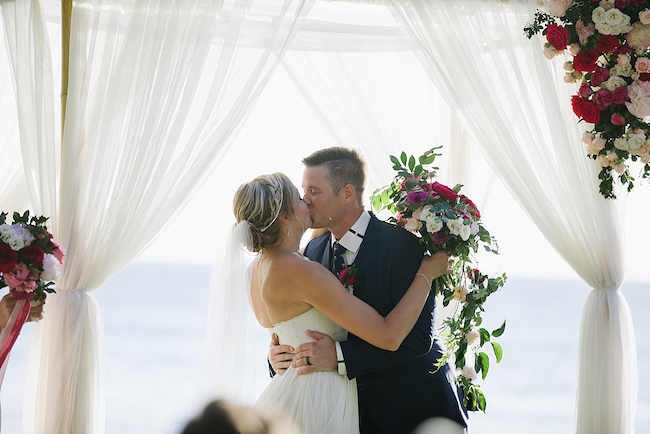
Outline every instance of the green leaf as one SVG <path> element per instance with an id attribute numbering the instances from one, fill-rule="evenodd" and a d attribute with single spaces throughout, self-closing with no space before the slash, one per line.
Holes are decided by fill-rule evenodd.
<path id="1" fill-rule="evenodd" d="M 496 342 L 492 341 L 491 344 L 493 348 L 497 363 L 498 364 L 499 364 L 502 358 L 503 353 L 501 345 Z"/>
<path id="2" fill-rule="evenodd" d="M 390 155 L 390 159 L 394 166 L 401 166 L 400 162 L 396 156 Z"/>
<path id="3" fill-rule="evenodd" d="M 402 164 L 406 165 L 407 163 L 407 156 L 405 152 L 403 151 L 400 156 L 400 161 L 401 159 Z"/>
<path id="4" fill-rule="evenodd" d="M 413 171 L 416 163 L 415 159 L 412 155 L 409 159 L 408 164 L 409 170 L 412 171 Z"/>
<path id="5" fill-rule="evenodd" d="M 506 320 L 504 320 L 503 324 L 497 329 L 492 332 L 492 336 L 497 337 L 499 337 L 504 333 L 506 325 Z"/>
<path id="6" fill-rule="evenodd" d="M 489 360 L 488 356 L 485 352 L 481 352 L 477 355 L 480 356 L 476 359 L 481 361 L 482 378 L 484 381 L 486 377 L 489 369 Z"/>
<path id="7" fill-rule="evenodd" d="M 486 408 L 486 400 L 484 395 L 480 389 L 476 387 L 476 394 L 478 398 L 477 402 L 478 406 L 478 407 L 481 411 L 485 412 Z"/>
<path id="8" fill-rule="evenodd" d="M 373 208 L 378 211 L 381 209 L 382 205 L 382 203 L 381 196 L 374 196 L 373 200 L 372 198 Z"/>
<path id="9" fill-rule="evenodd" d="M 486 342 L 490 341 L 490 334 L 485 328 L 481 328 L 479 329 L 481 341 L 481 346 Z"/>

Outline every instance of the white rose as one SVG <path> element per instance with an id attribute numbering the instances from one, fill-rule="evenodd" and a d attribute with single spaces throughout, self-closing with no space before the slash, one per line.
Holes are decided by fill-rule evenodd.
<path id="1" fill-rule="evenodd" d="M 610 76 L 606 81 L 601 84 L 601 87 L 607 89 L 605 90 L 613 91 L 619 87 L 623 87 L 627 84 L 625 80 L 622 78 L 618 76 Z"/>
<path id="2" fill-rule="evenodd" d="M 595 29 L 599 31 L 601 34 L 608 35 L 612 34 L 612 26 L 608 24 L 604 23 L 597 23 L 599 24 L 595 24 Z"/>
<path id="3" fill-rule="evenodd" d="M 614 141 L 614 147 L 618 149 L 627 151 L 628 149 L 628 144 L 626 139 L 622 138 L 616 138 Z"/>
<path id="4" fill-rule="evenodd" d="M 479 227 L 477 223 L 475 222 L 473 222 L 470 226 L 470 231 L 472 235 L 476 235 L 479 231 Z"/>
<path id="5" fill-rule="evenodd" d="M 421 224 L 417 219 L 413 218 L 407 218 L 407 222 L 404 227 L 407 230 L 411 232 L 415 231 L 419 229 Z"/>
<path id="6" fill-rule="evenodd" d="M 625 16 L 618 8 L 613 8 L 606 11 L 605 16 L 605 22 L 611 26 L 620 26 L 624 25 L 625 21 Z"/>
<path id="7" fill-rule="evenodd" d="M 425 205 L 422 209 L 421 214 L 420 212 L 419 219 L 422 221 L 427 221 L 427 220 L 435 217 L 435 213 L 432 212 L 432 208 L 431 205 Z"/>
<path id="8" fill-rule="evenodd" d="M 46 281 L 50 281 L 57 280 L 60 276 L 60 264 L 58 260 L 54 255 L 50 254 L 45 254 L 43 261 L 43 271 L 41 274 L 41 278 Z"/>
<path id="9" fill-rule="evenodd" d="M 470 346 L 474 343 L 479 339 L 480 335 L 479 331 L 476 328 L 472 328 L 472 330 L 466 334 L 467 342 L 469 346 Z"/>
<path id="10" fill-rule="evenodd" d="M 434 218 L 426 220 L 426 227 L 428 232 L 431 234 L 435 233 L 442 229 L 443 225 L 442 221 L 439 219 L 437 220 Z"/>
<path id="11" fill-rule="evenodd" d="M 469 238 L 471 234 L 471 229 L 469 225 L 465 225 L 463 224 L 460 228 L 459 233 L 460 231 L 460 236 L 463 241 L 467 241 Z"/>
<path id="12" fill-rule="evenodd" d="M 14 233 L 6 237 L 7 238 L 3 237 L 3 240 L 13 249 L 11 250 L 17 251 L 21 249 L 26 246 L 25 245 L 23 239 L 20 235 Z"/>
<path id="13" fill-rule="evenodd" d="M 456 235 L 460 235 L 460 229 L 463 225 L 463 220 L 464 219 L 461 218 L 453 220 L 448 220 L 446 224 L 449 229 L 450 233 Z"/>
<path id="14" fill-rule="evenodd" d="M 644 147 L 645 141 L 646 139 L 645 134 L 628 134 L 627 142 L 628 148 L 628 150 L 633 151 L 638 151 L 643 145 Z"/>
<path id="15" fill-rule="evenodd" d="M 602 5 L 602 1 L 600 6 L 595 8 L 592 12 L 592 21 L 596 24 L 601 24 L 605 23 L 605 17 L 606 11 Z"/>
<path id="16" fill-rule="evenodd" d="M 610 75 L 615 76 L 620 76 L 629 77 L 632 75 L 633 71 L 632 65 L 628 63 L 628 64 L 624 66 L 619 64 L 617 64 L 613 67 L 610 70 Z"/>
<path id="17" fill-rule="evenodd" d="M 600 7 L 601 7 L 606 11 L 614 7 L 615 5 L 615 0 L 601 0 L 599 3 Z"/>
<path id="18" fill-rule="evenodd" d="M 473 366 L 465 365 L 461 373 L 461 375 L 472 380 L 476 381 L 478 378 L 478 376 Z"/>
<path id="19" fill-rule="evenodd" d="M 20 224 L 13 224 L 15 225 L 12 225 L 13 232 L 22 237 L 25 246 L 29 246 L 31 243 L 35 238 L 34 237 L 28 229 L 28 228 Z"/>

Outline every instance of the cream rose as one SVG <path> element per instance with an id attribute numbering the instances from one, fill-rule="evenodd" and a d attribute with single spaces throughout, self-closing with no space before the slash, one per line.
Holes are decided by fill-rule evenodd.
<path id="1" fill-rule="evenodd" d="M 420 221 L 414 218 L 407 218 L 407 222 L 404 227 L 407 230 L 411 232 L 419 229 L 421 224 Z"/>
<path id="2" fill-rule="evenodd" d="M 594 138 L 594 139 L 591 143 L 592 148 L 598 151 L 599 151 L 605 148 L 606 141 L 600 137 L 596 137 L 598 138 Z"/>
<path id="3" fill-rule="evenodd" d="M 595 8 L 592 12 L 592 21 L 596 24 L 604 24 L 605 22 L 605 17 L 606 11 L 601 2 L 601 6 Z"/>
<path id="4" fill-rule="evenodd" d="M 635 49 L 637 53 L 638 53 L 650 47 L 650 25 L 645 25 L 637 22 L 633 24 L 632 28 L 626 36 L 627 41 L 631 48 Z"/>
<path id="5" fill-rule="evenodd" d="M 628 144 L 626 139 L 624 138 L 619 138 L 621 137 L 614 139 L 614 147 L 620 150 L 628 151 Z"/>
<path id="6" fill-rule="evenodd" d="M 605 90 L 613 91 L 619 87 L 623 87 L 627 85 L 626 81 L 622 78 L 618 76 L 610 76 L 606 81 L 601 84 L 601 87 L 607 89 Z"/>
<path id="7" fill-rule="evenodd" d="M 647 8 L 639 12 L 639 20 L 641 23 L 642 24 L 647 25 L 645 24 L 650 24 L 650 9 Z"/>
<path id="8" fill-rule="evenodd" d="M 572 4 L 572 0 L 549 0 L 548 7 L 550 13 L 555 16 L 559 17 L 563 17 L 568 9 Z"/>
<path id="9" fill-rule="evenodd" d="M 432 218 L 433 219 L 428 219 L 426 222 L 426 227 L 428 232 L 430 233 L 434 233 L 439 231 L 443 227 L 443 223 L 439 220 Z"/>
<path id="10" fill-rule="evenodd" d="M 637 152 L 643 145 L 644 147 L 645 141 L 646 139 L 645 134 L 628 134 L 627 143 L 629 152 L 630 151 Z"/>

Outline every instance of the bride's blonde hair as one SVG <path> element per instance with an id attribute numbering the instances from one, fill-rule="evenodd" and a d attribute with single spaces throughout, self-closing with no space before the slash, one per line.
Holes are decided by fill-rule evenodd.
<path id="1" fill-rule="evenodd" d="M 236 191 L 233 203 L 233 211 L 238 223 L 246 220 L 251 227 L 252 245 L 248 246 L 252 251 L 257 252 L 266 247 L 275 244 L 280 238 L 282 224 L 278 221 L 281 212 L 294 216 L 300 197 L 297 189 L 285 174 L 278 172 L 272 174 L 260 176 L 247 183 L 241 185 Z"/>

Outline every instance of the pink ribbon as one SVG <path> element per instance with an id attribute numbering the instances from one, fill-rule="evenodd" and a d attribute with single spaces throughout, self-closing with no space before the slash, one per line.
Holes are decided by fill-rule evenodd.
<path id="1" fill-rule="evenodd" d="M 10 320 L 6 327 L 10 327 L 9 334 L 3 342 L 0 342 L 0 368 L 4 365 L 7 358 L 13 346 L 19 335 L 21 330 L 29 315 L 31 307 L 30 304 L 30 300 L 34 297 L 35 293 L 27 293 L 14 291 L 12 290 L 13 297 L 17 302 L 14 308 L 14 312 L 19 309 L 18 315 L 13 322 Z M 13 312 L 11 316 L 13 318 Z"/>

